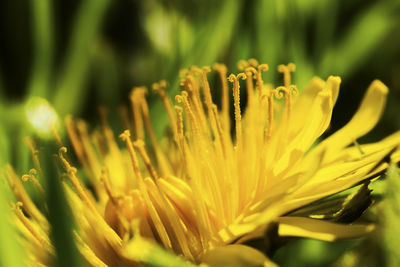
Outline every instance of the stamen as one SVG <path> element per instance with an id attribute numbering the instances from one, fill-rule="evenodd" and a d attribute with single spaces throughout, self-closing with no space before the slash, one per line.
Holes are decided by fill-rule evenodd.
<path id="1" fill-rule="evenodd" d="M 117 205 L 117 201 L 114 194 L 109 182 L 108 178 L 107 177 L 107 173 L 106 169 L 103 168 L 101 173 L 100 180 L 103 185 L 106 192 L 109 198 L 114 205 Z"/>
<path id="2" fill-rule="evenodd" d="M 241 71 L 242 71 L 249 67 L 257 68 L 259 64 L 257 60 L 253 58 L 249 59 L 248 61 L 244 60 L 240 60 L 237 65 L 237 68 Z"/>
<path id="3" fill-rule="evenodd" d="M 186 77 L 186 76 L 189 72 L 189 70 L 187 69 L 180 69 L 179 72 L 179 77 L 181 78 Z"/>
<path id="4" fill-rule="evenodd" d="M 145 148 L 145 144 L 144 141 L 139 139 L 133 143 L 135 148 L 138 150 L 141 157 L 149 174 L 155 182 L 155 180 L 159 177 L 155 169 L 152 164 Z"/>
<path id="5" fill-rule="evenodd" d="M 262 92 L 264 86 L 262 76 L 262 71 L 268 71 L 269 68 L 267 64 L 263 64 L 259 65 L 254 63 L 258 63 L 256 60 L 251 62 L 253 63 L 251 65 L 249 60 L 248 66 L 245 70 L 246 74 L 254 75 L 256 79 L 256 88 L 259 99 L 261 100 Z M 252 101 L 253 91 L 252 87 L 253 89 L 252 76 L 250 80 L 245 83 L 248 88 L 249 101 Z"/>
<path id="6" fill-rule="evenodd" d="M 260 98 L 261 98 L 262 92 L 264 86 L 262 76 L 262 71 L 268 71 L 269 68 L 267 64 L 261 64 L 257 66 L 256 86 L 257 90 Z"/>
<path id="7" fill-rule="evenodd" d="M 144 94 L 143 94 L 140 99 L 141 105 L 141 109 L 146 129 L 148 135 L 157 159 L 160 169 L 163 175 L 164 174 L 171 173 L 171 170 L 169 164 L 160 148 L 155 134 L 152 127 L 149 111 L 148 105 Z M 145 139 L 140 139 L 143 140 Z"/>
<path id="8" fill-rule="evenodd" d="M 186 91 L 182 91 L 181 95 L 177 95 L 175 98 L 175 99 L 178 103 L 182 103 L 184 107 L 185 111 L 188 116 L 189 120 L 191 124 L 191 129 L 193 133 L 194 136 L 199 136 L 199 125 L 195 115 L 194 114 L 188 100 L 188 95 Z"/>
<path id="9" fill-rule="evenodd" d="M 176 114 L 177 114 L 177 130 L 176 128 L 177 134 L 177 140 L 175 140 L 177 143 L 179 150 L 180 150 L 183 163 L 184 170 L 186 170 L 184 173 L 188 173 L 187 171 L 187 157 L 186 152 L 184 135 L 183 124 L 183 112 L 182 108 L 178 106 L 174 106 Z M 189 177 L 184 177 L 187 178 Z"/>
<path id="10" fill-rule="evenodd" d="M 133 147 L 132 142 L 130 138 L 130 130 L 125 130 L 119 137 L 126 143 L 131 159 L 133 170 L 135 174 L 139 188 L 144 197 L 147 208 L 151 218 L 154 222 L 154 225 L 160 237 L 162 242 L 167 249 L 172 249 L 171 241 L 155 208 L 151 201 L 139 168 L 138 158 Z"/>
<path id="11" fill-rule="evenodd" d="M 56 125 L 53 123 L 51 123 L 51 130 L 54 137 L 57 143 L 59 148 L 63 146 L 60 135 L 58 134 Z"/>
<path id="12" fill-rule="evenodd" d="M 83 166 L 89 170 L 88 163 L 84 154 L 84 147 L 76 131 L 75 127 L 75 123 L 72 117 L 73 116 L 68 116 L 65 118 L 66 126 L 69 138 L 70 139 L 75 152 L 80 162 Z"/>
<path id="13" fill-rule="evenodd" d="M 101 196 L 97 179 L 95 172 L 92 168 L 97 165 L 91 165 L 91 163 L 96 162 L 95 157 L 93 154 L 94 152 L 90 149 L 86 152 L 85 147 L 83 140 L 86 136 L 84 134 L 82 140 L 77 132 L 76 125 L 72 117 L 68 115 L 65 120 L 67 132 L 72 144 L 74 151 L 86 174 L 91 183 L 93 184 L 97 194 Z M 86 144 L 86 147 L 91 147 L 90 144 Z M 80 130 L 82 131 L 82 127 Z"/>
<path id="14" fill-rule="evenodd" d="M 22 178 L 23 181 L 26 182 L 29 180 L 33 185 L 37 191 L 43 199 L 46 199 L 45 192 L 43 188 L 39 182 L 35 177 L 35 176 L 37 173 L 36 169 L 32 169 L 29 171 L 29 175 L 23 175 Z"/>
<path id="15" fill-rule="evenodd" d="M 189 74 L 184 82 L 184 88 L 187 90 L 183 90 L 182 95 L 182 97 L 185 91 L 186 96 L 190 96 L 186 99 L 188 99 L 188 103 L 190 103 L 193 111 L 194 112 L 192 113 L 197 115 L 198 129 L 200 131 L 204 134 L 208 131 L 207 125 L 207 121 L 204 110 L 203 105 L 201 101 L 199 89 L 199 87 L 195 81 L 194 77 L 193 76 Z M 201 71 L 196 67 L 192 67 L 193 70 Z"/>
<path id="16" fill-rule="evenodd" d="M 212 98 L 209 83 L 206 75 L 210 70 L 211 69 L 207 66 L 202 69 L 203 70 L 198 70 L 200 73 L 203 85 L 203 89 L 204 93 L 205 103 L 207 107 L 209 120 L 211 127 L 213 133 L 217 140 L 220 141 L 219 133 L 217 128 L 218 121 L 217 123 L 218 117 L 218 113 L 213 111 L 213 107 L 215 106 L 216 107 L 212 100 Z M 204 149 L 207 150 L 207 148 Z"/>
<path id="17" fill-rule="evenodd" d="M 145 181 L 146 186 L 153 201 L 152 202 L 156 208 L 159 212 L 160 218 L 166 220 L 165 228 L 169 234 L 170 238 L 174 239 L 173 246 L 176 250 L 177 249 L 182 252 L 184 256 L 192 260 L 193 260 L 193 257 L 188 246 L 188 241 L 184 229 L 185 227 L 183 222 L 172 205 L 167 199 L 165 195 L 159 188 L 153 180 L 146 178 Z"/>
<path id="18" fill-rule="evenodd" d="M 136 189 L 129 191 L 129 195 L 132 200 L 133 205 L 135 208 L 135 213 L 137 214 L 136 218 L 144 218 L 140 220 L 139 227 L 141 236 L 152 239 L 155 239 L 153 231 L 151 228 L 150 223 L 148 209 L 146 208 L 146 204 L 143 197 L 139 189 Z M 131 224 L 135 222 L 137 220 L 135 219 L 131 220 Z"/>
<path id="19" fill-rule="evenodd" d="M 87 158 L 88 162 L 88 166 L 90 167 L 92 174 L 92 181 L 96 181 L 100 174 L 101 166 L 102 165 L 93 147 L 91 140 L 88 133 L 87 124 L 82 120 L 78 120 L 76 124 L 76 127 L 79 133 L 84 152 Z"/>
<path id="20" fill-rule="evenodd" d="M 134 87 L 130 95 L 130 99 L 131 101 L 133 114 L 135 129 L 135 135 L 137 139 L 144 139 L 144 132 L 143 123 L 141 115 L 141 110 L 142 100 L 146 92 L 146 88 L 144 87 Z"/>
<path id="21" fill-rule="evenodd" d="M 19 178 L 11 166 L 7 164 L 5 167 L 5 175 L 7 179 L 9 185 L 16 199 L 22 203 L 24 203 L 25 209 L 29 216 L 39 223 L 43 229 L 48 229 L 48 224 L 46 219 L 30 198 Z"/>
<path id="22" fill-rule="evenodd" d="M 280 86 L 276 88 L 276 94 L 275 94 L 277 98 L 281 98 L 283 95 L 282 91 L 284 92 L 285 100 L 286 121 L 289 123 L 291 115 L 292 103 L 292 95 L 297 95 L 298 91 L 296 86 L 291 84 L 291 72 L 294 72 L 296 67 L 293 63 L 289 63 L 288 65 L 279 65 L 278 68 L 278 72 L 283 73 L 284 79 L 284 86 Z"/>
<path id="23" fill-rule="evenodd" d="M 238 61 L 237 66 L 238 70 L 242 71 L 245 70 L 248 66 L 249 68 L 249 64 L 248 61 L 244 60 L 239 60 L 239 63 Z"/>
<path id="24" fill-rule="evenodd" d="M 287 64 L 289 65 L 284 65 L 282 64 L 278 66 L 278 72 L 282 73 L 284 76 L 284 85 L 287 89 L 291 84 L 291 72 L 294 72 L 296 68 L 295 64 L 291 63 Z"/>
<path id="25" fill-rule="evenodd" d="M 23 203 L 21 202 L 17 202 L 14 207 L 15 207 L 15 212 L 18 217 L 20 220 L 28 230 L 36 239 L 41 245 L 46 247 L 48 248 L 52 247 L 51 246 L 44 236 L 38 232 L 36 230 L 29 219 L 26 218 L 21 209 L 21 208 L 23 205 Z"/>
<path id="26" fill-rule="evenodd" d="M 104 107 L 100 107 L 99 110 L 101 121 L 103 134 L 105 138 L 109 151 L 110 155 L 116 160 L 120 162 L 122 162 L 120 151 L 116 142 L 114 136 L 113 132 L 109 125 L 107 121 L 107 117 L 106 110 Z"/>
<path id="27" fill-rule="evenodd" d="M 173 111 L 170 99 L 167 96 L 165 92 L 166 85 L 167 85 L 165 80 L 163 80 L 158 83 L 154 83 L 152 87 L 154 91 L 156 91 L 159 95 L 166 110 L 171 124 L 172 129 L 174 133 L 175 139 L 176 137 L 176 128 L 177 130 L 176 124 L 176 120 Z"/>
<path id="28" fill-rule="evenodd" d="M 90 265 L 94 267 L 106 267 L 109 265 L 107 265 L 101 260 L 98 257 L 93 251 L 81 238 L 77 233 L 75 230 L 73 232 L 74 238 L 77 244 L 77 247 L 82 255 L 83 255 Z"/>
<path id="29" fill-rule="evenodd" d="M 283 97 L 284 96 L 285 97 L 284 102 L 285 100 L 286 114 L 286 119 L 289 119 L 290 117 L 292 105 L 292 95 L 295 96 L 298 94 L 297 86 L 291 85 L 287 87 L 281 86 L 277 87 L 274 91 L 275 97 L 279 99 Z"/>
<path id="30" fill-rule="evenodd" d="M 226 158 L 226 143 L 224 137 L 224 133 L 222 128 L 221 123 L 218 117 L 218 110 L 216 105 L 214 103 L 212 107 L 213 114 L 216 120 L 216 126 L 217 134 L 216 132 L 217 138 L 215 139 L 219 140 L 224 158 Z"/>
<path id="31" fill-rule="evenodd" d="M 125 142 L 127 146 L 131 159 L 132 166 L 137 180 L 138 185 L 143 184 L 143 182 L 139 166 L 139 164 L 137 156 L 134 150 L 132 142 L 130 138 L 131 135 L 129 130 L 125 130 L 119 137 L 121 138 L 121 140 Z"/>
<path id="32" fill-rule="evenodd" d="M 254 94 L 253 75 L 256 77 L 257 77 L 257 72 L 255 68 L 253 67 L 248 67 L 245 69 L 246 77 L 247 75 L 246 84 L 247 94 L 248 98 L 248 102 L 247 106 L 250 108 L 251 108 L 253 104 Z"/>
<path id="33" fill-rule="evenodd" d="M 42 176 L 41 171 L 40 163 L 38 155 L 39 153 L 37 149 L 36 150 L 34 142 L 31 138 L 27 137 L 24 140 L 25 143 L 28 147 L 29 151 L 30 151 L 33 162 L 36 169 L 39 173 L 39 176 Z"/>
<path id="34" fill-rule="evenodd" d="M 122 124 L 125 129 L 129 129 L 131 126 L 128 114 L 128 109 L 125 105 L 118 107 L 118 114 L 121 120 Z"/>
<path id="35" fill-rule="evenodd" d="M 217 71 L 220 77 L 221 82 L 222 86 L 222 100 L 221 106 L 223 122 L 224 129 L 229 132 L 230 126 L 229 105 L 229 89 L 227 81 L 227 69 L 226 65 L 222 64 L 214 64 L 213 67 L 214 70 Z"/>
<path id="36" fill-rule="evenodd" d="M 68 177 L 70 181 L 72 186 L 75 190 L 84 203 L 95 213 L 98 214 L 98 212 L 94 205 L 88 196 L 80 183 L 80 182 L 76 175 L 77 171 L 76 167 L 72 167 L 66 158 L 67 148 L 62 146 L 59 150 L 59 157 L 62 164 L 67 173 L 67 177 Z"/>
<path id="37" fill-rule="evenodd" d="M 108 179 L 106 169 L 102 168 L 102 173 L 100 177 L 100 181 L 101 181 L 105 189 L 111 203 L 114 207 L 114 212 L 116 212 L 117 217 L 123 228 L 123 233 L 125 233 L 129 228 L 129 223 L 127 220 L 128 218 L 121 213 L 120 205 L 115 195 L 114 195 Z M 104 220 L 107 220 L 106 216 Z"/>
<path id="38" fill-rule="evenodd" d="M 234 99 L 235 115 L 236 136 L 236 146 L 240 148 L 242 143 L 242 132 L 241 119 L 240 98 L 240 90 L 239 79 L 245 80 L 247 76 L 243 73 L 239 73 L 237 76 L 233 74 L 232 74 L 228 77 L 229 81 L 233 83 L 233 95 Z"/>
<path id="39" fill-rule="evenodd" d="M 182 112 L 183 112 L 182 108 L 178 106 L 174 106 L 175 112 L 176 110 L 177 118 L 177 128 L 176 128 L 178 136 L 184 138 L 183 125 L 183 116 Z M 182 100 L 178 100 L 179 98 L 178 96 L 177 102 L 179 102 Z"/>
<path id="40" fill-rule="evenodd" d="M 274 99 L 275 91 L 273 90 L 271 90 L 268 95 L 267 102 L 268 108 L 267 113 L 267 128 L 266 128 L 264 141 L 268 143 L 271 138 L 272 134 L 272 130 L 274 117 Z"/>
<path id="41" fill-rule="evenodd" d="M 254 58 L 250 58 L 248 61 L 249 65 L 252 67 L 257 68 L 255 67 L 259 66 L 259 62 L 255 59 Z"/>
<path id="42" fill-rule="evenodd" d="M 203 91 L 204 95 L 205 103 L 208 108 L 211 108 L 212 103 L 213 105 L 212 99 L 209 82 L 208 81 L 207 77 L 207 73 L 211 71 L 210 67 L 208 66 L 206 66 L 201 69 L 201 71 L 199 68 L 198 72 L 200 75 L 202 81 L 203 87 Z"/>

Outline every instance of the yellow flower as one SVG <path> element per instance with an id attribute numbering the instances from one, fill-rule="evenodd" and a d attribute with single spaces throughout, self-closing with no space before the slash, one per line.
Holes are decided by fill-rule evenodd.
<path id="1" fill-rule="evenodd" d="M 387 87 L 379 81 L 372 82 L 357 112 L 346 126 L 318 143 L 318 139 L 329 127 L 333 109 L 339 94 L 340 78 L 331 76 L 325 81 L 315 77 L 300 95 L 291 81 L 291 74 L 295 69 L 294 63 L 277 67 L 284 77 L 283 85 L 275 88 L 263 82 L 262 72 L 268 70 L 268 65 L 249 60 L 240 62 L 239 68 L 245 72 L 226 77 L 227 71 L 225 65 L 215 64 L 214 69 L 220 78 L 222 100 L 220 112 L 213 102 L 207 74 L 211 69 L 192 67 L 182 73 L 181 92 L 175 99 L 178 105 L 173 106 L 165 92 L 166 82 L 154 83 L 153 88 L 160 96 L 170 121 L 170 136 L 160 141 L 156 139 L 150 120 L 145 88 L 134 88 L 131 97 L 134 123 L 130 123 L 126 110 L 121 113 L 126 129 L 120 137 L 128 149 L 120 149 L 103 113 L 101 128 L 90 134 L 85 123 L 68 117 L 65 122 L 72 145 L 93 190 L 84 187 L 75 169 L 66 158 L 66 147 L 60 148 L 59 157 L 67 177 L 63 184 L 78 226 L 75 237 L 78 248 L 92 266 L 132 266 L 148 254 L 148 241 L 152 240 L 188 260 L 199 263 L 205 254 L 217 248 L 244 242 L 253 238 L 262 237 L 271 225 L 278 226 L 277 234 L 283 237 L 288 236 L 314 238 L 327 241 L 360 236 L 373 230 L 373 225 L 339 224 L 326 220 L 316 219 L 324 216 L 300 216 L 293 213 L 308 205 L 347 189 L 379 177 L 388 167 L 387 159 L 398 162 L 400 158 L 397 148 L 400 142 L 400 131 L 377 143 L 359 146 L 351 145 L 375 126 L 383 111 L 388 91 Z M 33 204 L 12 168 L 8 166 L 7 171 L 10 184 L 18 201 L 16 209 L 17 223 L 30 249 L 30 261 L 47 265 L 54 250 L 49 240 L 49 226 L 41 211 Z M 245 112 L 242 111 L 240 80 L 245 80 L 247 100 Z M 232 83 L 234 121 L 230 122 L 229 86 L 228 81 Z M 33 170 L 26 178 L 34 182 L 40 189 Z M 29 218 L 21 212 L 21 202 Z M 133 137 L 128 129 L 134 129 Z M 144 145 L 147 138 L 150 146 Z M 34 245 L 41 244 L 40 250 Z"/>

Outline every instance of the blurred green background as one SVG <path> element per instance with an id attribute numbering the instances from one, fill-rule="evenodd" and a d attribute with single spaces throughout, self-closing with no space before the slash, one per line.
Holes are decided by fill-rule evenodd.
<path id="1" fill-rule="evenodd" d="M 202 66 L 220 62 L 227 64 L 230 71 L 236 72 L 236 62 L 241 59 L 255 58 L 270 65 L 270 71 L 265 74 L 265 80 L 277 83 L 282 80 L 276 72 L 276 65 L 293 61 L 298 66 L 294 78 L 300 90 L 314 74 L 326 78 L 330 75 L 338 75 L 342 77 L 341 93 L 333 115 L 332 126 L 327 134 L 344 125 L 351 117 L 372 79 L 381 79 L 390 89 L 388 104 L 383 118 L 374 131 L 359 142 L 372 141 L 400 129 L 399 109 L 400 97 L 400 0 L 394 0 L 223 0 L 219 1 L 205 0 L 136 1 L 132 0 L 1 0 L 0 5 L 0 167 L 9 162 L 15 166 L 20 175 L 30 169 L 29 155 L 23 141 L 23 137 L 35 134 L 27 123 L 24 112 L 25 105 L 34 95 L 46 98 L 54 107 L 61 117 L 70 114 L 87 119 L 94 127 L 98 120 L 97 109 L 99 105 L 108 107 L 111 112 L 110 116 L 117 116 L 117 108 L 121 105 L 128 105 L 129 92 L 133 86 L 148 85 L 165 78 L 170 85 L 167 92 L 172 96 L 178 91 L 178 73 L 180 69 L 195 65 Z M 347 250 L 360 248 L 361 241 L 330 244 L 312 241 L 297 241 L 278 253 L 276 258 L 283 266 L 327 266 L 341 258 L 344 265 Z M 160 112 L 161 105 L 150 92 L 149 98 L 153 119 L 158 135 L 162 134 L 166 119 Z M 121 125 L 115 124 L 114 128 L 117 133 L 122 131 Z M 7 241 L 0 236 L 0 249 Z M 378 246 L 369 241 L 368 246 Z M 281 257 L 286 254 L 290 252 L 290 257 Z"/>

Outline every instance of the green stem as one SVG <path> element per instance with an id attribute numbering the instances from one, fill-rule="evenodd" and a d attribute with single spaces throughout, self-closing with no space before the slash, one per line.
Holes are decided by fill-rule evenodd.
<path id="1" fill-rule="evenodd" d="M 52 75 L 53 45 L 54 47 L 53 26 L 51 13 L 52 1 L 48 0 L 31 0 L 32 13 L 33 37 L 34 55 L 32 71 L 28 89 L 29 97 L 34 96 L 48 97 L 50 86 L 50 78 Z"/>
<path id="2" fill-rule="evenodd" d="M 56 91 L 53 100 L 56 109 L 61 116 L 72 113 L 77 113 L 82 108 L 87 92 L 84 87 L 87 80 L 90 63 L 90 47 L 97 36 L 106 11 L 111 1 L 109 0 L 85 0 L 80 7 L 73 27 L 72 38 L 67 49 L 59 78 L 57 82 Z"/>

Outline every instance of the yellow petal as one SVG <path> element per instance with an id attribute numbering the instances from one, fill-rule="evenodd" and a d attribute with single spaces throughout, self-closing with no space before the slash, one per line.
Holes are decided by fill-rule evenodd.
<path id="1" fill-rule="evenodd" d="M 173 208 L 171 204 L 160 191 L 157 187 L 153 180 L 148 177 L 144 181 L 147 187 L 151 201 L 157 211 L 160 218 L 160 222 L 158 223 L 163 223 L 167 234 L 171 240 L 173 248 L 181 250 L 184 256 L 190 259 L 194 259 L 188 245 L 187 235 L 185 233 L 185 227 L 183 222 L 176 212 Z M 180 247 L 175 248 L 174 245 L 178 246 Z M 154 222 L 155 224 L 158 222 Z"/>
<path id="2" fill-rule="evenodd" d="M 90 264 L 91 266 L 98 267 L 106 267 L 109 265 L 106 265 L 103 261 L 99 259 L 93 251 L 81 238 L 76 232 L 74 232 L 74 236 L 77 244 L 77 247 L 80 252 L 84 257 Z"/>
<path id="3" fill-rule="evenodd" d="M 326 182 L 323 182 L 302 187 L 297 191 L 293 192 L 292 194 L 288 195 L 287 199 L 282 199 L 279 206 L 280 214 L 285 214 L 298 208 L 305 206 L 318 200 L 322 199 L 340 192 L 357 185 L 361 182 L 368 178 L 366 176 L 375 165 L 372 163 L 355 171 L 352 173 L 342 178 Z"/>
<path id="4" fill-rule="evenodd" d="M 277 176 L 282 172 L 296 163 L 310 147 L 315 141 L 326 129 L 329 125 L 332 113 L 333 104 L 332 103 L 332 95 L 331 90 L 324 90 L 318 94 L 310 111 L 309 117 L 305 118 L 305 122 L 302 130 L 288 145 L 285 149 L 286 151 L 276 164 L 274 171 L 275 176 Z"/>
<path id="5" fill-rule="evenodd" d="M 374 143 L 356 146 L 352 146 L 343 150 L 342 152 L 336 154 L 334 157 L 332 156 L 330 161 L 325 163 L 328 164 L 338 161 L 350 161 L 355 159 L 360 158 L 364 155 L 370 154 L 381 151 L 387 149 L 392 149 L 400 144 L 400 131 L 393 134 L 378 142 Z"/>
<path id="6" fill-rule="evenodd" d="M 197 223 L 195 219 L 195 212 L 193 199 L 191 193 L 186 196 L 185 191 L 182 190 L 173 183 L 170 183 L 171 179 L 160 178 L 157 182 L 160 189 L 165 195 L 177 211 L 182 219 L 183 219 L 186 225 L 195 227 Z M 181 179 L 180 182 L 184 183 Z M 191 191 L 189 187 L 190 193 Z"/>
<path id="7" fill-rule="evenodd" d="M 105 241 L 113 248 L 117 250 L 122 247 L 122 240 L 115 232 L 105 221 L 99 214 L 94 212 L 85 205 L 84 203 L 70 187 L 63 181 L 63 186 L 70 206 L 73 212 L 74 218 L 76 222 L 79 226 L 83 233 L 93 238 L 93 240 L 98 240 L 101 244 Z"/>
<path id="8" fill-rule="evenodd" d="M 316 184 L 326 182 L 340 178 L 355 171 L 359 170 L 359 169 L 368 165 L 373 165 L 380 162 L 393 148 L 388 148 L 390 149 L 385 149 L 378 152 L 373 153 L 365 155 L 360 159 L 336 164 L 322 168 L 307 182 L 308 185 L 312 184 Z"/>
<path id="9" fill-rule="evenodd" d="M 318 146 L 314 151 L 318 151 L 322 149 L 327 149 L 327 154 L 325 160 L 329 160 L 329 158 L 335 155 L 335 153 L 350 144 L 355 140 L 369 132 L 376 124 L 380 118 L 386 102 L 386 97 L 388 93 L 388 88 L 381 82 L 375 79 L 368 89 L 359 108 L 349 123 L 326 139 L 322 142 Z"/>
<path id="10" fill-rule="evenodd" d="M 279 226 L 278 234 L 281 236 L 302 237 L 307 238 L 311 238 L 326 241 L 334 241 L 340 239 L 353 238 L 360 237 L 373 231 L 376 227 L 372 224 L 364 224 L 352 225 L 338 224 L 326 221 L 307 218 L 301 217 L 282 217 L 278 218 Z"/>
<path id="11" fill-rule="evenodd" d="M 230 266 L 231 267 L 240 267 L 244 266 L 251 267 L 258 267 L 262 266 L 267 267 L 276 267 L 278 266 L 269 259 L 260 251 L 251 247 L 243 245 L 227 245 L 229 246 L 215 248 L 211 250 L 206 252 L 201 261 L 210 267 Z"/>
<path id="12" fill-rule="evenodd" d="M 327 85 L 332 92 L 332 99 L 333 105 L 335 105 L 339 94 L 339 91 L 341 82 L 341 78 L 337 76 L 330 76 L 327 81 Z"/>

